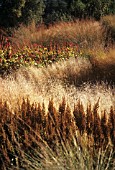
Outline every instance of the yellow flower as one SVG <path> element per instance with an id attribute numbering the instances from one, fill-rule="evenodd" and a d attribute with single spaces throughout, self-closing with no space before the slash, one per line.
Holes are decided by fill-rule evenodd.
<path id="1" fill-rule="evenodd" d="M 45 50 L 47 50 L 46 46 L 44 49 Z"/>
<path id="2" fill-rule="evenodd" d="M 4 55 L 4 51 L 2 50 L 0 50 L 0 55 Z"/>

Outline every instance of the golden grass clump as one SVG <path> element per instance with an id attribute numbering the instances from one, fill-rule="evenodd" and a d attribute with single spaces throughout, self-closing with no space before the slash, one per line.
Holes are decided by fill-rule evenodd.
<path id="1" fill-rule="evenodd" d="M 99 103 L 99 99 L 94 107 L 89 109 L 89 105 L 85 114 L 84 108 L 81 102 L 79 100 L 76 104 L 73 113 L 70 108 L 66 102 L 65 98 L 63 98 L 62 102 L 59 103 L 58 109 L 54 108 L 53 99 L 49 100 L 48 109 L 46 112 L 44 102 L 43 104 L 37 103 L 30 104 L 29 99 L 25 100 L 24 98 L 21 107 L 20 106 L 14 114 L 10 112 L 7 104 L 1 101 L 0 106 L 0 115 L 1 137 L 1 148 L 0 146 L 1 153 L 0 162 L 3 168 L 11 168 L 15 167 L 19 169 L 25 167 L 25 169 L 30 168 L 34 168 L 36 169 L 41 167 L 41 169 L 47 168 L 49 159 L 51 165 L 53 165 L 52 162 L 55 162 L 56 168 L 60 168 L 60 156 L 64 156 L 63 153 L 65 153 L 65 157 L 67 156 L 71 164 L 66 166 L 78 167 L 77 163 L 81 158 L 83 163 L 80 163 L 81 168 L 89 166 L 93 168 L 98 163 L 99 167 L 98 158 L 95 154 L 99 151 L 104 152 L 104 150 L 108 148 L 107 152 L 105 156 L 109 155 L 111 160 L 105 160 L 108 161 L 104 164 L 100 164 L 100 166 L 107 167 L 109 162 L 111 169 L 114 165 L 114 159 L 113 154 L 111 148 L 115 149 L 115 138 L 114 134 L 115 128 L 114 126 L 115 122 L 115 113 L 112 106 L 110 109 L 109 113 L 103 112 L 104 117 L 100 117 L 98 111 Z M 83 161 L 89 158 L 90 153 L 92 161 L 89 165 Z M 71 162 L 72 156 L 75 160 L 79 160 L 75 163 Z M 107 129 L 106 134 L 105 132 L 103 128 Z M 65 164 L 61 162 L 61 167 Z M 63 157 L 61 161 L 62 161 L 66 158 Z M 90 152 L 86 149 L 90 148 Z M 76 154 L 73 153 L 77 150 Z M 80 151 L 81 157 L 79 154 Z M 85 146 L 86 150 L 84 150 Z M 85 154 L 83 158 L 83 154 Z"/>
<path id="2" fill-rule="evenodd" d="M 87 105 L 87 101 L 91 101 L 92 105 L 94 105 L 96 99 L 97 101 L 99 97 L 101 97 L 100 102 L 100 107 L 102 110 L 106 109 L 108 110 L 111 105 L 114 105 L 114 87 L 115 86 L 111 87 L 105 83 L 100 84 L 96 82 L 96 77 L 100 76 L 101 72 L 94 72 L 91 64 L 88 60 L 82 59 L 76 59 L 72 58 L 68 60 L 58 63 L 52 64 L 52 66 L 48 66 L 47 68 L 36 68 L 32 67 L 26 68 L 21 68 L 16 72 L 10 75 L 6 78 L 5 79 L 1 78 L 0 79 L 0 97 L 3 101 L 7 101 L 7 102 L 12 111 L 15 108 L 17 108 L 19 102 L 21 104 L 23 100 L 23 98 L 29 98 L 31 103 L 40 101 L 40 103 L 45 102 L 46 107 L 47 106 L 49 101 L 49 98 L 54 98 L 55 107 L 58 106 L 58 101 L 60 101 L 65 95 L 65 98 L 68 103 L 71 107 L 72 108 L 74 108 L 74 104 L 72 103 L 76 103 L 76 100 L 80 99 L 83 103 L 85 106 L 85 110 Z M 95 84 L 92 85 L 90 84 L 94 81 Z"/>
<path id="3" fill-rule="evenodd" d="M 101 19 L 102 24 L 104 27 L 106 34 L 106 39 L 107 43 L 106 41 L 107 44 L 109 41 L 113 43 L 114 45 L 115 41 L 115 15 L 106 15 L 108 16 L 103 16 Z"/>
<path id="4" fill-rule="evenodd" d="M 89 51 L 90 56 L 93 56 L 91 57 L 90 57 L 90 61 L 92 65 L 93 71 L 93 76 L 94 74 L 96 78 L 96 75 L 100 80 L 104 78 L 105 82 L 107 80 L 110 84 L 110 82 L 114 82 L 115 78 L 114 74 L 115 70 L 115 50 L 114 46 L 110 48 L 106 51 L 98 49 L 98 50 L 93 49 Z"/>
<path id="5" fill-rule="evenodd" d="M 91 48 L 95 46 L 97 46 L 98 49 L 100 47 L 98 46 L 103 46 L 104 44 L 103 30 L 99 22 L 88 20 L 87 21 L 83 20 L 81 21 L 77 20 L 74 22 L 62 22 L 49 27 L 50 28 L 45 28 L 45 26 L 40 26 L 42 27 L 37 28 L 34 23 L 30 24 L 29 26 L 25 26 L 21 25 L 18 29 L 13 32 L 13 36 L 11 40 L 12 40 L 13 44 L 17 46 L 17 47 L 29 46 L 35 43 L 48 47 L 52 46 L 54 49 L 54 46 L 59 46 L 63 48 L 63 46 L 70 44 L 75 44 L 79 46 L 81 48 Z"/>

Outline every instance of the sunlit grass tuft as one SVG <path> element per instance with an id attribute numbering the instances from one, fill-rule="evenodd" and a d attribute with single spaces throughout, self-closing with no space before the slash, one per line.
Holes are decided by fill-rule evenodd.
<path id="1" fill-rule="evenodd" d="M 103 30 L 100 23 L 95 21 L 89 20 L 83 20 L 81 21 L 77 20 L 74 22 L 62 22 L 49 27 L 50 28 L 46 28 L 43 26 L 39 28 L 36 28 L 35 24 L 33 23 L 27 27 L 26 27 L 22 25 L 16 30 L 14 32 L 12 39 L 13 44 L 20 48 L 26 45 L 29 46 L 35 43 L 40 44 L 46 46 L 51 46 L 49 45 L 55 46 L 57 45 L 63 48 L 63 46 L 72 43 L 72 44 L 76 44 L 81 48 L 91 48 L 95 46 L 97 46 L 98 49 L 101 45 L 103 48 L 104 42 Z"/>
<path id="2" fill-rule="evenodd" d="M 114 104 L 114 92 L 113 94 L 114 89 L 106 83 L 101 83 L 96 82 L 96 80 L 97 72 L 95 76 L 92 66 L 92 64 L 86 59 L 76 59 L 72 58 L 68 60 L 58 63 L 52 64 L 52 65 L 45 68 L 38 68 L 40 69 L 33 67 L 25 68 L 21 68 L 16 72 L 10 75 L 6 78 L 4 79 L 0 78 L 0 98 L 2 98 L 2 100 L 7 101 L 11 107 L 12 108 L 17 108 L 18 102 L 21 103 L 23 98 L 25 98 L 29 97 L 31 103 L 39 101 L 41 104 L 43 101 L 47 104 L 50 98 L 54 97 L 54 101 L 57 105 L 59 100 L 60 101 L 64 96 L 68 102 L 73 109 L 73 103 L 80 99 L 86 107 L 88 101 L 89 101 L 93 104 L 100 97 L 101 102 L 103 102 L 99 105 L 104 109 L 110 108 L 109 107 Z M 91 85 L 94 80 L 95 84 Z M 100 75 L 100 71 L 98 74 Z"/>

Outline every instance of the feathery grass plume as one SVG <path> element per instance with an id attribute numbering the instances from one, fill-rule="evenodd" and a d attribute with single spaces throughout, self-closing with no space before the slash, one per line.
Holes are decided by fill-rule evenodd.
<path id="1" fill-rule="evenodd" d="M 63 97 L 62 101 L 63 102 L 59 104 L 59 115 L 60 119 L 59 120 L 60 126 L 58 127 L 60 127 L 61 138 L 63 138 L 63 134 L 61 132 L 63 132 L 63 125 L 64 113 L 66 108 L 66 104 L 65 97 Z"/>
<path id="2" fill-rule="evenodd" d="M 99 103 L 100 97 L 97 102 L 97 104 L 96 102 L 93 109 L 94 119 L 94 130 L 93 130 L 94 144 L 95 148 L 97 148 L 102 146 L 103 136 L 101 125 L 101 119 L 98 113 Z"/>
<path id="3" fill-rule="evenodd" d="M 20 111 L 21 113 L 21 117 L 24 121 L 26 117 L 27 108 L 25 99 L 23 97 L 23 102 L 22 102 Z"/>
<path id="4" fill-rule="evenodd" d="M 63 135 L 65 139 L 65 140 L 69 140 L 71 143 L 71 141 L 75 134 L 74 135 L 75 130 L 74 121 L 71 111 L 71 110 L 68 104 L 67 105 L 64 113 L 63 122 L 63 130 L 65 134 L 63 134 Z"/>
<path id="5" fill-rule="evenodd" d="M 41 114 L 42 118 L 42 125 L 41 136 L 44 140 L 44 137 L 46 139 L 45 135 L 46 131 L 45 132 L 46 126 L 46 109 L 44 101 L 42 104 L 42 110 Z"/>
<path id="6" fill-rule="evenodd" d="M 61 137 L 64 142 L 67 141 L 69 142 L 67 143 L 71 143 L 72 142 L 74 137 L 75 137 L 75 132 L 76 128 L 74 122 L 74 121 L 71 110 L 68 104 L 67 103 L 67 107 L 66 105 L 64 112 L 62 113 L 61 111 L 61 116 L 60 114 L 61 120 L 60 129 Z M 64 102 L 64 100 L 62 103 L 63 106 Z"/>
<path id="7" fill-rule="evenodd" d="M 64 115 L 64 111 L 62 114 L 62 112 L 60 113 L 59 111 L 61 106 L 60 106 L 62 103 L 62 106 L 65 99 L 64 98 L 62 102 L 59 106 L 59 109 L 57 110 L 56 109 L 54 106 L 53 97 L 49 102 L 48 109 L 48 113 L 50 117 L 50 118 L 52 121 L 52 129 L 53 127 L 52 132 L 54 132 L 53 137 L 54 135 L 54 139 L 52 140 L 55 140 L 56 144 L 60 142 L 64 136 L 63 129 L 63 123 L 64 123 L 62 119 L 64 118 L 62 118 Z"/>
<path id="8" fill-rule="evenodd" d="M 109 143 L 110 137 L 109 132 L 108 121 L 108 117 L 106 112 L 104 109 L 104 113 L 101 114 L 101 126 L 104 137 L 103 140 L 103 147 L 108 145 Z"/>
<path id="9" fill-rule="evenodd" d="M 90 102 L 87 106 L 86 117 L 86 129 L 88 137 L 91 135 L 94 129 L 93 130 L 94 126 L 94 117 L 93 112 L 91 108 L 91 104 Z"/>
<path id="10" fill-rule="evenodd" d="M 27 97 L 26 106 L 26 110 L 27 108 L 26 112 L 25 119 L 24 119 L 29 126 L 31 126 L 31 122 L 32 124 L 31 120 L 31 116 L 32 112 L 31 109 L 31 105 L 29 99 Z"/>
<path id="11" fill-rule="evenodd" d="M 83 106 L 81 102 L 80 103 L 80 99 L 77 104 L 76 104 L 74 108 L 73 115 L 74 115 L 76 124 L 79 130 L 81 135 L 83 135 L 86 129 L 86 116 L 85 115 Z"/>
<path id="12" fill-rule="evenodd" d="M 32 129 L 36 130 L 35 131 L 39 130 L 36 128 L 38 128 L 37 123 L 38 121 L 38 124 L 42 122 L 39 122 L 37 118 L 38 118 L 39 115 L 38 114 L 37 110 L 36 106 L 37 108 L 36 104 L 32 103 L 34 104 L 31 104 L 31 118 L 30 116 L 31 121 L 31 125 Z M 38 104 L 39 104 L 39 103 L 38 102 Z"/>
<path id="13" fill-rule="evenodd" d="M 51 116 L 53 123 L 54 121 L 55 126 L 58 120 L 57 114 L 58 115 L 56 111 L 56 108 L 54 106 L 53 98 L 49 100 L 48 108 L 48 112 Z"/>
<path id="14" fill-rule="evenodd" d="M 59 104 L 59 111 L 62 116 L 63 116 L 63 114 L 65 110 L 66 106 L 66 102 L 65 97 L 63 97 L 62 101 L 63 102 Z"/>
<path id="15" fill-rule="evenodd" d="M 35 112 L 36 118 L 35 116 L 36 126 L 36 130 L 39 135 L 43 136 L 44 132 L 45 134 L 44 130 L 44 126 L 42 124 L 44 123 L 44 119 L 45 119 L 43 114 L 42 113 L 42 105 L 41 107 L 40 103 L 37 104 L 39 105 L 35 107 L 36 113 Z M 33 114 L 33 116 L 34 116 L 34 115 Z"/>
<path id="16" fill-rule="evenodd" d="M 50 148 L 51 147 L 54 151 L 56 148 L 56 144 L 58 136 L 56 135 L 58 135 L 56 129 L 54 122 L 50 114 L 48 113 L 46 121 L 46 140 Z"/>
<path id="17" fill-rule="evenodd" d="M 110 113 L 109 112 L 109 116 L 108 120 L 109 118 L 108 123 L 108 129 L 109 127 L 111 141 L 114 147 L 115 150 L 115 114 L 114 107 L 111 106 Z"/>
<path id="18" fill-rule="evenodd" d="M 89 102 L 87 106 L 86 115 L 86 131 L 88 140 L 87 145 L 89 148 L 90 150 L 93 145 L 94 141 L 93 137 L 94 125 L 94 117 L 93 112 L 91 106 L 91 102 Z"/>

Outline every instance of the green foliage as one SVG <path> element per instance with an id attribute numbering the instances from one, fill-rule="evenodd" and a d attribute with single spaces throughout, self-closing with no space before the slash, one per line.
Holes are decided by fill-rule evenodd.
<path id="1" fill-rule="evenodd" d="M 91 0 L 91 1 L 86 3 L 86 15 L 89 15 L 87 16 L 93 17 L 99 20 L 101 16 L 107 15 L 108 14 L 113 12 L 111 10 L 110 12 L 110 8 L 114 7 L 113 6 L 113 2 L 110 0 L 100 0 L 94 1 L 96 0 Z"/>
<path id="2" fill-rule="evenodd" d="M 4 1 L 2 0 L 0 3 L 0 26 L 11 27 L 17 26 L 19 23 L 23 23 L 27 24 L 33 20 L 38 24 L 38 23 L 45 22 L 47 26 L 47 24 L 53 24 L 54 22 L 61 21 L 66 21 L 71 19 L 80 18 L 92 18 L 92 17 L 98 20 L 103 16 L 109 14 L 115 14 L 115 5 L 114 1 L 110 0 L 96 0 L 98 1 L 92 0 L 21 0 L 17 1 L 13 0 L 9 1 L 5 0 Z"/>
<path id="3" fill-rule="evenodd" d="M 85 3 L 84 3 L 80 0 L 73 0 L 70 7 L 71 10 L 71 14 L 75 17 L 80 18 L 84 17 L 84 12 L 86 7 Z"/>
<path id="4" fill-rule="evenodd" d="M 11 27 L 17 26 L 20 22 L 27 23 L 34 19 L 35 20 L 38 22 L 40 22 L 43 14 L 44 5 L 43 1 L 39 0 L 40 1 L 36 0 L 21 0 L 17 1 L 13 0 L 9 1 L 6 0 L 1 2 L 0 11 L 1 11 L 0 14 L 0 26 Z"/>
<path id="5" fill-rule="evenodd" d="M 36 23 L 41 23 L 42 21 L 42 17 L 44 10 L 44 6 L 45 8 L 43 0 L 27 0 L 23 9 L 22 10 L 22 16 L 20 20 L 22 20 L 20 21 L 27 24 L 34 20 Z"/>
<path id="6" fill-rule="evenodd" d="M 70 19 L 81 18 L 94 18 L 98 20 L 101 18 L 99 17 L 109 14 L 114 14 L 115 12 L 115 3 L 111 0 L 96 0 L 98 1 L 92 0 L 62 0 L 64 1 L 56 0 L 49 0 L 51 1 L 46 1 L 46 5 L 44 19 L 45 23 L 48 24 L 53 23 L 59 21 L 63 18 L 64 20 L 65 18 L 61 17 L 64 15 L 68 16 L 66 18 L 66 20 L 72 18 Z"/>
<path id="7" fill-rule="evenodd" d="M 2 25 L 7 27 L 11 26 L 15 26 L 17 23 L 22 14 L 22 8 L 24 8 L 25 4 L 25 0 L 13 1 L 15 0 L 9 1 L 5 0 L 1 2 L 0 11 L 1 11 L 0 14 L 0 19 L 1 27 Z"/>
<path id="8" fill-rule="evenodd" d="M 70 17 L 67 13 L 67 2 L 65 0 L 61 1 L 63 0 L 49 0 L 51 1 L 47 1 L 46 4 L 44 19 L 44 22 L 47 24 L 51 24 L 49 23 L 53 24 L 55 22 L 61 21 L 61 20 L 65 21 L 69 19 Z"/>

